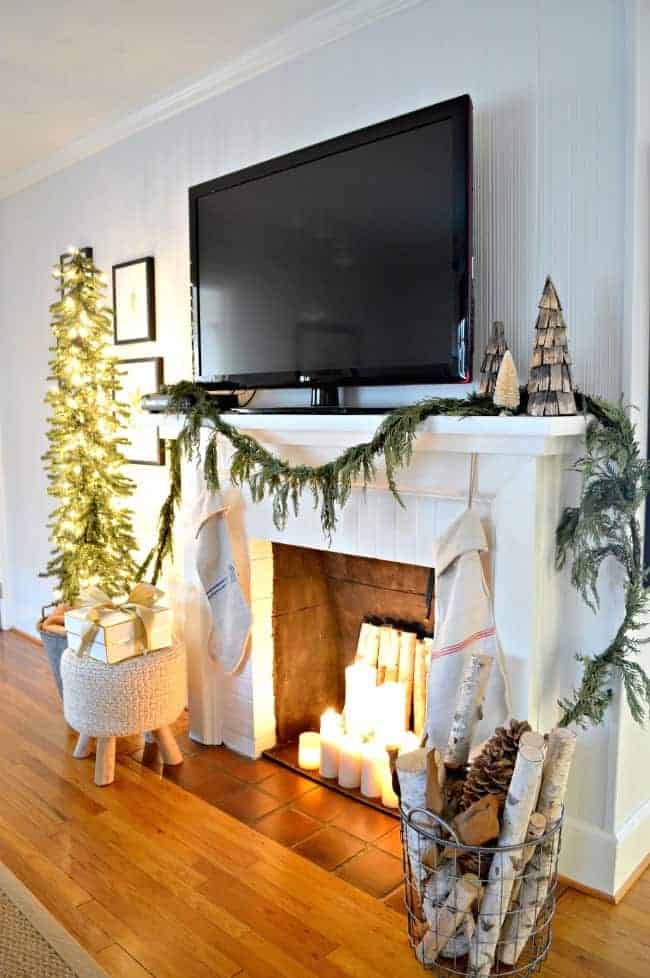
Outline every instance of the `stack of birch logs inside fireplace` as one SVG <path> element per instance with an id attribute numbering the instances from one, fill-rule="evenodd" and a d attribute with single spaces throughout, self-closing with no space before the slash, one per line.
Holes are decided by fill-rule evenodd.
<path id="1" fill-rule="evenodd" d="M 544 736 L 531 730 L 527 723 L 514 721 L 501 728 L 469 758 L 473 733 L 479 718 L 492 658 L 477 653 L 468 662 L 459 689 L 449 742 L 443 750 L 431 744 L 395 758 L 395 767 L 400 789 L 405 853 L 409 870 L 411 933 L 417 943 L 416 956 L 426 966 L 431 966 L 440 958 L 454 958 L 454 971 L 478 978 L 487 978 L 498 961 L 504 973 L 517 973 L 516 966 L 530 937 L 540 929 L 555 871 L 559 834 L 552 831 L 559 823 L 576 740 L 574 731 L 557 727 Z M 459 849 L 436 821 L 425 814 L 407 816 L 416 809 L 435 813 L 449 823 L 461 844 L 477 850 Z M 435 842 L 418 831 L 418 825 L 437 837 Z M 460 957 L 464 960 L 463 971 L 457 971 Z"/>
<path id="2" fill-rule="evenodd" d="M 361 625 L 357 648 L 356 661 L 377 668 L 376 685 L 398 681 L 404 688 L 404 730 L 412 729 L 418 737 L 422 737 L 426 718 L 426 698 L 432 639 L 421 635 L 409 626 L 399 626 L 386 622 L 380 624 L 366 620 Z"/>

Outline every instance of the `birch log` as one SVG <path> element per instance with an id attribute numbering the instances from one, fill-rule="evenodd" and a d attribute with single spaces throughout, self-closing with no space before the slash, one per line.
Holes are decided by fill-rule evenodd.
<path id="1" fill-rule="evenodd" d="M 402 805 L 408 813 L 411 809 L 426 808 L 427 768 L 427 756 L 428 752 L 426 748 L 417 748 L 416 750 L 401 754 L 396 758 L 396 768 L 399 780 Z"/>
<path id="2" fill-rule="evenodd" d="M 508 910 L 514 881 L 521 867 L 523 856 L 523 846 L 531 815 L 536 805 L 540 787 L 545 749 L 544 738 L 539 734 L 528 732 L 521 737 L 516 762 L 504 808 L 502 827 L 498 843 L 499 847 L 522 846 L 511 851 L 497 851 L 493 857 L 485 890 L 479 909 L 476 931 L 470 944 L 469 962 L 471 978 L 488 978 L 495 959 L 497 944 L 504 919 Z"/>
<path id="3" fill-rule="evenodd" d="M 396 769 L 399 782 L 401 804 L 406 814 L 417 809 L 426 809 L 427 780 L 428 768 L 427 756 L 428 752 L 425 748 L 419 748 L 413 751 L 401 754 L 396 758 Z M 405 826 L 405 838 L 412 877 L 417 885 L 420 898 L 423 883 L 428 870 L 421 860 L 429 846 L 428 840 L 421 838 L 417 830 L 409 826 Z"/>
<path id="4" fill-rule="evenodd" d="M 380 631 L 380 627 L 368 622 L 362 622 L 358 639 L 356 659 L 372 667 L 377 667 L 378 661 Z"/>
<path id="5" fill-rule="evenodd" d="M 415 632 L 401 631 L 399 641 L 399 652 L 398 681 L 405 686 L 405 729 L 410 729 L 413 704 L 414 672 L 415 654 L 417 638 Z"/>
<path id="6" fill-rule="evenodd" d="M 511 908 L 513 908 L 518 898 L 523 881 L 526 869 L 536 851 L 536 841 L 546 832 L 547 821 L 546 817 L 539 812 L 535 812 L 531 817 L 526 836 L 526 845 L 523 856 L 523 863 L 521 868 L 519 877 L 515 880 L 511 897 Z M 504 927 L 504 931 L 510 922 L 510 918 L 508 918 Z"/>
<path id="7" fill-rule="evenodd" d="M 455 859 L 446 859 L 430 873 L 424 885 L 423 900 L 423 906 L 425 910 L 425 914 L 429 912 L 430 908 L 437 906 L 443 903 L 450 891 L 453 877 L 457 872 Z"/>
<path id="8" fill-rule="evenodd" d="M 463 767 L 468 761 L 470 749 L 476 726 L 482 715 L 482 705 L 493 661 L 493 656 L 478 653 L 474 653 L 468 660 L 464 669 L 459 688 L 446 751 L 444 759 L 446 767 L 457 769 Z"/>
<path id="9" fill-rule="evenodd" d="M 426 807 L 428 811 L 432 811 L 436 814 L 441 814 L 444 806 L 444 800 L 441 780 L 444 776 L 444 765 L 439 751 L 435 748 L 428 751 L 427 760 Z"/>
<path id="10" fill-rule="evenodd" d="M 471 913 L 467 913 L 461 926 L 453 938 L 449 941 L 441 952 L 441 957 L 446 958 L 464 957 L 469 951 L 469 945 L 475 930 L 475 926 L 474 919 Z"/>
<path id="11" fill-rule="evenodd" d="M 413 703 L 413 730 L 420 739 L 424 730 L 426 718 L 427 678 L 426 660 L 427 654 L 427 648 L 423 640 L 416 641 L 414 668 Z"/>
<path id="12" fill-rule="evenodd" d="M 453 938 L 467 915 L 471 910 L 472 904 L 480 897 L 481 887 L 479 878 L 472 874 L 466 874 L 455 881 L 444 904 L 434 908 L 428 921 L 429 929 L 416 948 L 416 956 L 422 964 L 430 964 L 434 962 L 447 943 Z"/>
<path id="13" fill-rule="evenodd" d="M 378 656 L 378 661 L 377 684 L 380 685 L 386 682 L 392 682 L 397 681 L 398 675 L 399 651 L 399 632 L 391 626 L 380 626 L 380 636 Z"/>
<path id="14" fill-rule="evenodd" d="M 526 878 L 522 883 L 517 900 L 513 903 L 510 914 L 501 938 L 500 958 L 505 964 L 513 964 L 518 960 L 534 928 L 539 914 L 545 903 L 555 866 L 559 836 L 555 834 L 538 847 L 530 862 Z M 548 750 L 537 809 L 546 819 L 548 831 L 552 828 L 560 818 L 576 742 L 576 734 L 566 728 L 555 728 L 549 735 Z"/>

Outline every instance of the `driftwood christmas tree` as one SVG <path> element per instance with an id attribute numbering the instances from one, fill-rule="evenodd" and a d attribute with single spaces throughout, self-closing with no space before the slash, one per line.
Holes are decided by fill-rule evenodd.
<path id="1" fill-rule="evenodd" d="M 494 393 L 497 375 L 504 356 L 508 348 L 504 333 L 504 324 L 500 321 L 494 321 L 481 367 L 479 394 L 488 396 Z"/>
<path id="2" fill-rule="evenodd" d="M 503 409 L 501 414 L 507 414 L 518 408 L 520 401 L 519 382 L 516 367 L 510 350 L 505 352 L 497 377 L 493 397 L 494 404 Z"/>
<path id="3" fill-rule="evenodd" d="M 570 366 L 571 358 L 568 350 L 567 329 L 562 313 L 562 308 L 554 285 L 549 275 L 546 280 L 539 306 L 539 312 L 535 327 L 536 339 L 531 361 L 528 389 L 528 414 L 538 416 L 572 415 L 577 414 Z"/>

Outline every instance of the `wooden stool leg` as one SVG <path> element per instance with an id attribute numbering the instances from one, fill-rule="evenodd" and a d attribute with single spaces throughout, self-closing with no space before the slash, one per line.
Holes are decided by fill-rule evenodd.
<path id="1" fill-rule="evenodd" d="M 177 765 L 182 763 L 183 757 L 181 752 L 176 742 L 173 732 L 169 726 L 165 726 L 153 731 L 153 735 L 157 743 L 165 765 Z"/>
<path id="2" fill-rule="evenodd" d="M 83 759 L 88 757 L 92 753 L 93 747 L 93 738 L 83 734 L 79 734 L 76 746 L 72 755 L 77 759 Z"/>
<path id="3" fill-rule="evenodd" d="M 95 773 L 95 784 L 98 786 L 105 786 L 110 784 L 114 781 L 115 771 L 116 747 L 116 737 L 97 738 L 96 752 Z"/>

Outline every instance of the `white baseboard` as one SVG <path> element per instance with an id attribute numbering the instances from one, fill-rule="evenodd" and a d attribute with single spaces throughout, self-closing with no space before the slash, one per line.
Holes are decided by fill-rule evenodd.
<path id="1" fill-rule="evenodd" d="M 650 801 L 620 826 L 616 833 L 607 832 L 584 821 L 570 816 L 566 819 L 563 831 L 562 849 L 559 862 L 559 871 L 562 876 L 583 886 L 613 898 L 644 861 L 650 850 Z"/>
<path id="2" fill-rule="evenodd" d="M 275 732 L 264 735 L 257 736 L 253 739 L 252 737 L 237 733 L 226 728 L 223 735 L 223 743 L 229 748 L 236 752 L 253 759 L 259 758 L 263 752 L 275 746 L 276 740 Z"/>
<path id="3" fill-rule="evenodd" d="M 615 891 L 614 882 L 616 859 L 616 841 L 615 836 L 582 820 L 568 816 L 563 827 L 562 847 L 559 863 L 559 874 L 586 887 L 613 896 Z"/>
<path id="4" fill-rule="evenodd" d="M 650 799 L 619 826 L 616 832 L 616 860 L 614 878 L 614 893 L 618 892 L 626 883 L 650 853 Z"/>

